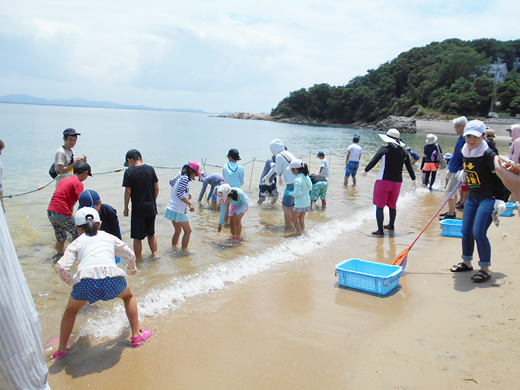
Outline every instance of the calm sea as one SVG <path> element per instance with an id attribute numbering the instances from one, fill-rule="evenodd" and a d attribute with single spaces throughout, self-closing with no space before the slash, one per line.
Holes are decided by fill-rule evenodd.
<path id="1" fill-rule="evenodd" d="M 169 112 L 0 104 L 0 138 L 4 140 L 6 147 L 1 157 L 4 169 L 4 195 L 15 195 L 5 199 L 6 215 L 21 264 L 33 295 L 42 323 L 44 340 L 49 341 L 58 334 L 61 317 L 71 289 L 62 282 L 55 271 L 54 234 L 46 215 L 46 209 L 55 186 L 47 172 L 57 148 L 62 145 L 62 131 L 69 126 L 81 133 L 75 148 L 76 155 L 86 155 L 95 175 L 84 182 L 85 188 L 98 191 L 103 202 L 111 205 L 118 210 L 124 240 L 131 246 L 129 235 L 129 219 L 122 216 L 123 201 L 122 170 L 126 151 L 134 147 L 141 151 L 146 163 L 155 167 L 159 178 L 160 189 L 156 227 L 161 259 L 151 260 L 145 244 L 138 275 L 128 279 L 138 298 L 141 321 L 154 316 L 176 313 L 185 300 L 223 288 L 232 283 L 247 283 L 247 278 L 275 267 L 292 267 L 302 256 L 329 245 L 342 236 L 358 230 L 375 216 L 371 200 L 373 183 L 378 172 L 375 168 L 367 178 L 358 177 L 358 187 L 345 189 L 343 183 L 345 154 L 354 134 L 359 134 L 364 151 L 361 166 L 365 165 L 382 143 L 376 132 L 360 129 L 284 124 L 271 122 L 225 119 L 204 114 Z M 188 215 L 192 229 L 189 255 L 182 254 L 171 248 L 172 224 L 162 217 L 170 196 L 169 180 L 187 160 L 201 161 L 208 173 L 220 171 L 230 147 L 239 150 L 245 170 L 246 181 L 243 187 L 250 196 L 250 208 L 243 220 L 243 244 L 231 248 L 220 245 L 230 233 L 227 229 L 217 235 L 218 214 L 204 204 Z M 323 150 L 331 166 L 326 208 L 307 213 L 307 234 L 299 238 L 287 238 L 294 231 L 284 229 L 281 204 L 257 206 L 259 178 L 266 159 L 270 156 L 269 143 L 274 138 L 281 138 L 292 153 L 309 163 L 311 172 L 319 172 L 319 162 L 315 153 Z M 128 325 L 122 303 L 113 301 L 90 306 L 81 312 L 76 325 L 76 336 L 113 337 Z M 430 192 L 420 189 L 412 194 L 409 177 L 405 177 L 399 209 L 412 209 L 418 197 L 428 197 Z M 407 144 L 420 153 L 424 145 L 424 135 L 403 134 L 403 138 Z M 441 145 L 448 150 L 453 149 L 455 138 L 440 137 Z M 202 184 L 193 181 L 190 185 L 192 197 L 197 198 Z M 436 183 L 437 193 L 442 196 L 443 172 Z M 345 258 L 356 257 L 353 242 L 353 253 L 345 253 Z M 46 184 L 41 190 L 30 192 Z"/>

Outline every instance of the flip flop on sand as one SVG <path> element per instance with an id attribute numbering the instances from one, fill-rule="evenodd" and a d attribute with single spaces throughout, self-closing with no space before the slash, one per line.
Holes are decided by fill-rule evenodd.
<path id="1" fill-rule="evenodd" d="M 456 265 L 453 265 L 451 269 L 449 270 L 452 272 L 463 272 L 472 271 L 473 269 L 473 267 L 467 265 L 463 262 L 461 262 Z"/>

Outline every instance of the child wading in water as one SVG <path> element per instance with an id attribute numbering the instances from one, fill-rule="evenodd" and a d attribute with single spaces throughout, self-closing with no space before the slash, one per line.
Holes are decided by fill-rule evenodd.
<path id="1" fill-rule="evenodd" d="M 200 164 L 196 160 L 185 164 L 180 172 L 170 181 L 171 188 L 171 199 L 167 207 L 164 217 L 172 222 L 174 229 L 174 233 L 172 237 L 172 246 L 174 247 L 178 245 L 181 231 L 185 231 L 182 239 L 181 250 L 186 251 L 189 243 L 191 232 L 192 231 L 186 213 L 189 206 L 190 212 L 194 212 L 194 207 L 190 201 L 191 195 L 189 192 L 189 181 L 193 180 L 196 176 L 202 178 L 200 171 Z"/>
<path id="2" fill-rule="evenodd" d="M 220 233 L 222 229 L 222 225 L 226 214 L 226 204 L 229 203 L 229 217 L 230 229 L 232 236 L 230 237 L 234 243 L 238 243 L 241 237 L 242 225 L 241 221 L 248 209 L 249 199 L 246 193 L 241 188 L 232 188 L 227 182 L 218 187 L 217 194 L 217 203 L 220 204 L 220 216 L 218 228 L 218 232 Z"/>
<path id="3" fill-rule="evenodd" d="M 310 192 L 312 188 L 312 183 L 309 175 L 308 166 L 299 159 L 293 159 L 286 169 L 291 171 L 296 177 L 294 183 L 294 191 L 285 190 L 284 192 L 286 195 L 294 197 L 295 204 L 292 213 L 292 221 L 296 230 L 298 235 L 302 234 L 305 228 L 305 218 L 306 212 L 311 210 L 311 203 Z"/>
<path id="4" fill-rule="evenodd" d="M 451 268 L 451 272 L 464 272 L 473 270 L 471 263 L 476 241 L 479 257 L 479 263 L 480 269 L 470 278 L 475 282 L 483 282 L 492 278 L 489 269 L 491 262 L 491 247 L 487 235 L 487 231 L 492 221 L 492 214 L 495 208 L 496 200 L 505 195 L 499 192 L 503 185 L 494 172 L 495 168 L 494 161 L 495 154 L 485 141 L 486 125 L 477 119 L 467 122 L 463 135 L 466 142 L 462 148 L 464 170 L 469 188 L 469 195 L 464 205 L 462 228 L 462 261 Z"/>
<path id="5" fill-rule="evenodd" d="M 153 333 L 147 329 L 139 329 L 138 311 L 136 298 L 125 279 L 125 272 L 115 264 L 115 256 L 125 259 L 128 265 L 127 270 L 129 274 L 136 274 L 135 256 L 131 249 L 122 241 L 110 234 L 99 230 L 101 224 L 99 214 L 94 208 L 85 207 L 76 211 L 75 220 L 78 230 L 81 235 L 68 246 L 63 257 L 57 262 L 57 269 L 61 279 L 73 287 L 70 297 L 61 322 L 59 348 L 53 355 L 53 359 L 60 359 L 68 354 L 67 345 L 71 333 L 79 310 L 87 303 L 92 304 L 100 300 L 107 301 L 116 298 L 121 298 L 124 303 L 132 334 L 132 347 L 140 347 Z M 76 274 L 71 274 L 70 269 L 76 260 L 79 260 Z"/>

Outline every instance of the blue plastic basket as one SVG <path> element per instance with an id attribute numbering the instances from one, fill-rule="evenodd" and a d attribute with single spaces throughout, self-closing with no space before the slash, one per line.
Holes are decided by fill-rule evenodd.
<path id="1" fill-rule="evenodd" d="M 352 258 L 344 261 L 336 265 L 336 272 L 338 276 L 339 285 L 369 292 L 385 295 L 398 286 L 400 277 L 403 270 L 401 266 L 384 264 Z"/>
<path id="2" fill-rule="evenodd" d="M 441 227 L 443 236 L 456 237 L 462 238 L 462 220 L 448 219 L 441 221 L 440 222 Z"/>
<path id="3" fill-rule="evenodd" d="M 517 207 L 517 204 L 513 202 L 510 202 L 506 203 L 506 211 L 501 214 L 500 215 L 500 216 L 507 217 L 511 217 L 515 214 L 513 214 L 513 210 Z"/>

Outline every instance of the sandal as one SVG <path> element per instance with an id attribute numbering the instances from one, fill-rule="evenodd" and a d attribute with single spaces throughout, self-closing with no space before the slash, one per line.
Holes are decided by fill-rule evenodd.
<path id="1" fill-rule="evenodd" d="M 474 267 L 466 265 L 464 262 L 461 262 L 456 265 L 453 265 L 451 269 L 449 270 L 452 272 L 463 272 L 472 271 Z"/>
<path id="2" fill-rule="evenodd" d="M 52 358 L 54 360 L 58 360 L 68 355 L 68 351 L 62 352 L 57 351 L 53 353 Z"/>
<path id="3" fill-rule="evenodd" d="M 473 281 L 478 283 L 486 281 L 490 279 L 491 278 L 491 274 L 486 271 L 481 269 L 482 270 L 477 271 L 471 278 Z"/>
<path id="4" fill-rule="evenodd" d="M 394 229 L 394 225 L 386 224 L 388 225 L 384 225 L 384 229 L 393 231 Z"/>
<path id="5" fill-rule="evenodd" d="M 132 345 L 133 348 L 141 347 L 145 342 L 148 339 L 152 336 L 152 332 L 150 330 L 146 329 L 139 330 L 143 336 L 131 337 Z"/>
<path id="6" fill-rule="evenodd" d="M 373 232 L 372 231 L 372 235 L 380 236 L 384 236 L 384 232 L 381 230 L 377 230 Z"/>

